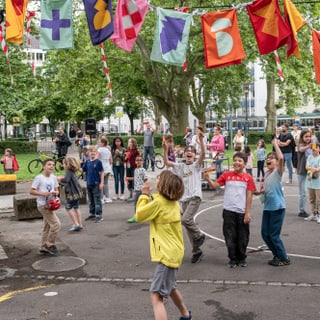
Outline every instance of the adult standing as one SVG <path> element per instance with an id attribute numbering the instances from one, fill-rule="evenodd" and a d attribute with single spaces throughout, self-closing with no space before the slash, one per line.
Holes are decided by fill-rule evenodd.
<path id="1" fill-rule="evenodd" d="M 297 124 L 293 124 L 293 131 L 291 133 L 294 139 L 295 145 L 294 149 L 293 147 L 292 158 L 292 163 L 294 168 L 297 168 L 297 158 L 298 146 L 300 138 L 301 130 L 299 130 L 299 126 Z"/>
<path id="2" fill-rule="evenodd" d="M 199 155 L 201 152 L 201 144 L 202 142 L 203 143 L 205 147 L 207 143 L 207 138 L 204 134 L 204 131 L 202 126 L 197 126 L 196 129 L 196 133 L 193 137 L 191 143 L 188 145 L 194 146 L 196 150 L 196 154 Z M 203 140 L 201 143 L 201 141 L 199 137 L 201 136 L 199 135 L 203 136 Z"/>
<path id="3" fill-rule="evenodd" d="M 190 143 L 192 142 L 192 139 L 194 135 L 192 132 L 192 129 L 188 127 L 186 127 L 185 131 L 185 135 L 183 139 L 185 141 L 185 145 L 187 146 L 191 144 Z"/>
<path id="4" fill-rule="evenodd" d="M 143 134 L 144 138 L 144 145 L 143 159 L 144 161 L 143 166 L 147 171 L 147 164 L 148 154 L 149 156 L 151 161 L 151 165 L 152 171 L 155 171 L 155 167 L 154 148 L 154 134 L 155 130 L 148 121 L 146 124 L 146 129 L 143 128 L 143 123 L 137 131 L 138 134 Z"/>
<path id="5" fill-rule="evenodd" d="M 56 143 L 56 147 L 58 152 L 58 157 L 60 158 L 65 157 L 68 151 L 68 147 L 70 142 L 63 128 L 61 126 L 59 129 L 59 132 L 55 138 L 54 141 Z"/>
<path id="6" fill-rule="evenodd" d="M 278 144 L 283 155 L 284 159 L 285 162 L 288 169 L 289 175 L 289 180 L 285 183 L 288 184 L 292 184 L 293 169 L 292 164 L 292 153 L 294 148 L 295 142 L 294 144 L 294 139 L 291 133 L 288 132 L 288 125 L 286 124 L 282 124 L 281 129 L 282 127 L 282 132 L 278 140 Z"/>
<path id="7" fill-rule="evenodd" d="M 311 153 L 311 134 L 309 130 L 303 130 L 300 135 L 300 139 L 298 144 L 297 161 L 297 174 L 299 191 L 298 196 L 299 213 L 298 214 L 299 217 L 307 218 L 308 216 L 305 210 L 306 208 L 307 197 L 306 182 L 307 173 L 306 166 L 306 161 L 308 153 Z"/>
<path id="8" fill-rule="evenodd" d="M 73 149 L 75 145 L 76 135 L 77 134 L 76 131 L 72 125 L 69 130 L 69 136 L 70 142 L 73 144 L 71 145 L 72 149 Z"/>
<path id="9" fill-rule="evenodd" d="M 209 149 L 212 154 L 212 158 L 215 163 L 216 173 L 217 179 L 222 173 L 222 165 L 225 147 L 225 142 L 224 137 L 221 133 L 221 129 L 219 126 L 215 126 L 213 132 L 213 136 L 211 142 L 207 145 Z"/>
<path id="10" fill-rule="evenodd" d="M 82 147 L 83 147 L 81 143 L 82 142 L 83 134 L 83 133 L 79 127 L 78 127 L 76 131 L 76 138 L 75 143 L 78 147 L 79 158 L 81 159 L 82 151 Z"/>
<path id="11" fill-rule="evenodd" d="M 244 150 L 245 138 L 243 134 L 242 130 L 239 129 L 234 137 L 233 141 L 234 149 L 235 149 L 237 145 L 241 145 L 241 151 L 243 151 Z"/>

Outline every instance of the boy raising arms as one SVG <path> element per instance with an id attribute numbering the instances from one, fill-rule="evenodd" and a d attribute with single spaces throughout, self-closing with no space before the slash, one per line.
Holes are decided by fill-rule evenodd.
<path id="1" fill-rule="evenodd" d="M 247 156 L 241 152 L 236 152 L 233 157 L 233 165 L 234 171 L 229 171 L 225 172 L 215 181 L 211 180 L 208 174 L 204 174 L 204 179 L 208 182 L 211 187 L 215 189 L 225 185 L 223 212 L 223 232 L 228 252 L 229 261 L 228 265 L 231 269 L 237 266 L 243 267 L 247 267 L 246 256 L 246 251 L 249 240 L 249 224 L 251 220 L 250 213 L 252 202 L 252 196 L 256 189 L 252 176 L 244 172 L 247 161 Z"/>
<path id="2" fill-rule="evenodd" d="M 59 219 L 54 211 L 50 211 L 47 206 L 47 198 L 53 195 L 59 195 L 58 186 L 58 182 L 56 176 L 52 175 L 55 167 L 55 163 L 53 159 L 46 159 L 43 163 L 43 170 L 42 174 L 38 175 L 34 180 L 31 187 L 30 194 L 37 196 L 37 206 L 39 211 L 43 217 L 43 227 L 41 243 L 40 253 L 44 254 L 55 255 L 59 253 L 59 252 L 55 245 L 57 235 L 61 227 L 61 224 Z"/>
<path id="3" fill-rule="evenodd" d="M 205 242 L 205 235 L 201 233 L 194 221 L 194 217 L 198 210 L 201 203 L 202 198 L 201 171 L 202 163 L 205 156 L 204 134 L 201 130 L 197 130 L 197 140 L 199 141 L 200 149 L 200 153 L 198 158 L 195 162 L 196 152 L 195 147 L 189 145 L 185 147 L 184 152 L 185 163 L 176 163 L 168 160 L 168 146 L 164 138 L 162 143 L 163 149 L 164 163 L 168 168 L 173 167 L 173 172 L 182 178 L 184 183 L 184 193 L 180 201 L 182 209 L 182 223 L 186 229 L 193 249 L 192 250 L 193 255 L 190 263 L 195 263 L 200 261 L 203 255 L 202 251 L 199 247 Z"/>

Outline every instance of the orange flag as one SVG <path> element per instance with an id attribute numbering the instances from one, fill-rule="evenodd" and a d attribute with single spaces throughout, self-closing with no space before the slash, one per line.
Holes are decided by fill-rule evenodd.
<path id="1" fill-rule="evenodd" d="M 26 10 L 28 2 L 28 0 L 7 0 L 6 3 L 6 40 L 13 43 L 20 44 L 23 42 L 23 37 L 24 23 L 26 14 Z"/>
<path id="2" fill-rule="evenodd" d="M 287 42 L 288 37 L 292 32 L 287 24 L 281 15 L 279 5 L 277 0 L 257 0 L 251 4 L 247 5 L 247 9 L 255 35 L 260 53 L 261 54 L 267 54 L 285 45 Z"/>
<path id="3" fill-rule="evenodd" d="M 320 84 L 320 32 L 319 32 L 314 29 L 312 29 L 312 41 L 313 55 L 315 72 L 316 82 Z"/>
<path id="4" fill-rule="evenodd" d="M 299 58 L 301 57 L 298 43 L 296 39 L 297 32 L 303 27 L 306 23 L 305 19 L 304 19 L 291 1 L 292 0 L 284 0 L 284 11 L 285 19 L 292 30 L 292 34 L 288 37 L 287 48 L 287 60 L 292 54 Z"/>
<path id="5" fill-rule="evenodd" d="M 236 10 L 228 10 L 230 11 L 216 12 L 212 12 L 201 16 L 202 27 L 204 43 L 204 49 L 206 65 L 206 68 L 210 68 L 226 66 L 234 64 L 241 64 L 241 60 L 245 58 L 245 53 L 243 48 L 238 26 L 237 14 Z"/>

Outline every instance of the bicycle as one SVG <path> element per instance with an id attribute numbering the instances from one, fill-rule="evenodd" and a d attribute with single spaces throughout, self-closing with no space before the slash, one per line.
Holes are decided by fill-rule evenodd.
<path id="1" fill-rule="evenodd" d="M 165 166 L 163 157 L 161 153 L 158 153 L 154 151 L 153 156 L 154 154 L 154 162 L 156 167 L 161 170 L 161 169 L 165 168 L 163 167 Z M 151 162 L 150 155 L 149 153 L 146 160 L 146 170 L 148 169 Z M 142 146 L 140 146 L 141 155 L 143 156 L 144 147 Z"/>
<path id="2" fill-rule="evenodd" d="M 62 165 L 64 157 L 59 158 L 57 152 L 55 151 L 48 151 L 50 152 L 43 151 L 39 151 L 39 157 L 30 161 L 28 164 L 28 171 L 32 174 L 37 174 L 41 173 L 43 166 L 44 159 L 45 160 L 50 158 L 54 160 L 55 164 L 55 171 L 58 172 L 63 170 L 63 166 Z"/>

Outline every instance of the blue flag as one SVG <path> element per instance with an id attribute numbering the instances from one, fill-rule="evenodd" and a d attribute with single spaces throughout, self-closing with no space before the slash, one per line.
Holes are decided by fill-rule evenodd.
<path id="1" fill-rule="evenodd" d="M 41 0 L 41 7 L 40 40 L 40 48 L 44 50 L 53 49 L 73 49 L 73 40 L 72 17 L 72 0 Z"/>
<path id="2" fill-rule="evenodd" d="M 83 0 L 85 8 L 86 15 L 89 28 L 90 37 L 93 45 L 98 45 L 107 39 L 113 34 L 114 30 L 113 20 L 112 13 L 112 0 Z"/>
<path id="3" fill-rule="evenodd" d="M 183 66 L 185 60 L 190 29 L 192 16 L 191 14 L 170 10 L 166 10 L 161 8 L 157 8 L 157 13 L 158 17 L 154 37 L 154 41 L 150 59 L 155 61 L 178 66 Z"/>

